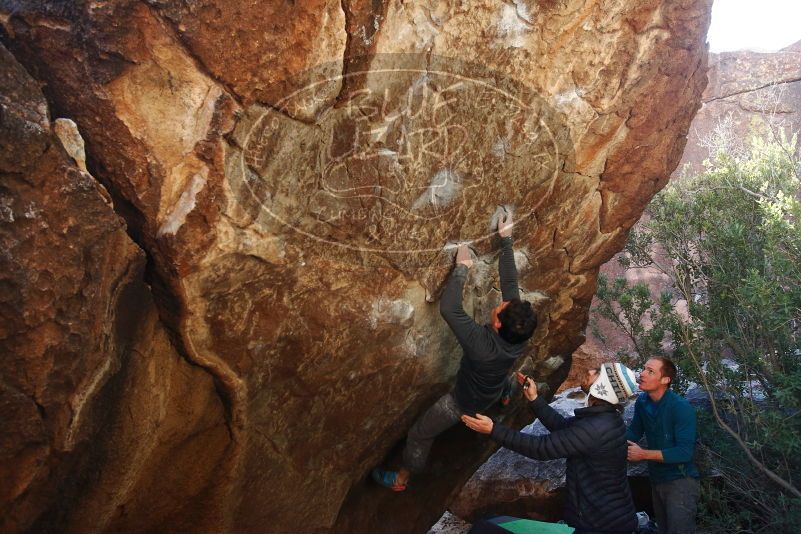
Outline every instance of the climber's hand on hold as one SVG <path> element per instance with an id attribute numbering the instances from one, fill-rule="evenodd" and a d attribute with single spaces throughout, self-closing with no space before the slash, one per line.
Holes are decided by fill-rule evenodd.
<path id="1" fill-rule="evenodd" d="M 500 237 L 507 237 L 512 235 L 512 230 L 513 226 L 512 215 L 511 211 L 504 209 L 500 216 L 498 220 L 498 233 Z"/>
<path id="2" fill-rule="evenodd" d="M 456 264 L 465 265 L 468 269 L 472 267 L 473 261 L 469 247 L 465 244 L 463 244 L 458 247 L 456 258 Z"/>
<path id="3" fill-rule="evenodd" d="M 463 415 L 461 419 L 467 427 L 477 432 L 484 434 L 491 434 L 493 426 L 493 421 L 488 417 L 477 413 L 475 418 L 468 415 Z"/>

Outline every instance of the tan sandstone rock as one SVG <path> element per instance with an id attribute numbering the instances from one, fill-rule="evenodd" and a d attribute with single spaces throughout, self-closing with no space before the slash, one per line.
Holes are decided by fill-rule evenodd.
<path id="1" fill-rule="evenodd" d="M 449 496 L 492 449 L 485 439 L 456 428 L 436 443 L 431 474 L 406 495 L 391 495 L 363 482 L 370 467 L 384 460 L 418 414 L 451 385 L 461 352 L 437 311 L 438 294 L 453 261 L 447 243 L 472 239 L 479 258 L 466 291 L 466 307 L 482 322 L 499 299 L 491 218 L 501 204 L 515 211 L 517 258 L 525 297 L 538 304 L 541 325 L 526 361 L 554 391 L 567 375 L 573 350 L 580 345 L 599 266 L 621 248 L 626 232 L 675 167 L 706 81 L 705 36 L 710 0 L 590 0 L 490 2 L 254 2 L 211 0 L 191 2 L 116 0 L 58 7 L 36 0 L 14 10 L 0 6 L 4 42 L 39 81 L 54 106 L 75 121 L 86 142 L 87 166 L 109 191 L 132 236 L 147 252 L 156 305 L 181 358 L 203 377 L 212 376 L 218 399 L 202 417 L 209 427 L 221 405 L 232 441 L 224 450 L 215 434 L 209 454 L 218 456 L 214 482 L 182 471 L 200 489 L 177 517 L 213 494 L 215 506 L 198 523 L 210 530 L 292 532 L 421 532 L 439 517 Z M 166 519 L 133 518 L 163 481 L 145 478 L 118 506 L 134 508 L 104 524 L 107 530 L 164 527 Z M 175 450 L 174 470 L 180 473 L 188 452 Z M 76 524 L 87 512 L 73 510 L 64 520 Z M 514 407 L 507 420 L 519 424 L 526 416 Z M 82 502 L 91 507 L 97 494 L 83 492 Z M 159 463 L 153 458 L 140 464 L 151 473 Z"/>

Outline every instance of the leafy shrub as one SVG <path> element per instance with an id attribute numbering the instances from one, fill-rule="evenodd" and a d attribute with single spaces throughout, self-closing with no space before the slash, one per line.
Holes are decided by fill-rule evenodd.
<path id="1" fill-rule="evenodd" d="M 634 351 L 622 350 L 617 355 L 628 364 L 638 368 L 652 355 L 669 355 L 681 369 L 680 391 L 691 381 L 707 388 L 712 400 L 712 415 L 699 414 L 701 439 L 708 445 L 724 483 L 706 483 L 700 517 L 707 531 L 801 532 L 801 493 L 797 482 L 801 479 L 801 215 L 799 171 L 795 137 L 769 141 L 756 139 L 747 153 L 735 157 L 720 151 L 701 175 L 672 181 L 650 204 L 641 222 L 631 231 L 622 262 L 628 267 L 658 269 L 669 282 L 669 290 L 654 298 L 647 286 L 599 277 L 596 312 L 627 334 Z"/>

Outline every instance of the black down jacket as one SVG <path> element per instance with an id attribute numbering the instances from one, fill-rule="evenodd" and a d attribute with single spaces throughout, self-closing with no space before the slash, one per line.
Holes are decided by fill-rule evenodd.
<path id="1" fill-rule="evenodd" d="M 533 411 L 550 433 L 542 436 L 535 436 L 518 432 L 497 423 L 493 425 L 491 437 L 504 447 L 536 460 L 567 459 L 566 483 L 567 491 L 564 520 L 571 526 L 578 529 L 614 533 L 633 532 L 637 526 L 636 517 L 627 477 L 627 452 L 626 427 L 619 412 L 610 405 L 599 405 L 575 410 L 575 417 L 565 418 L 548 405 L 541 396 L 529 403 Z"/>

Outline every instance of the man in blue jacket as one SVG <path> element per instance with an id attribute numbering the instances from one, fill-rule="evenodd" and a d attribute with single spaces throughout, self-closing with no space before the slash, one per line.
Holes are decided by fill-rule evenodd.
<path id="1" fill-rule="evenodd" d="M 537 317 L 530 303 L 519 298 L 519 288 L 512 244 L 512 215 L 505 211 L 497 226 L 502 248 L 499 258 L 499 276 L 503 302 L 492 310 L 490 324 L 480 326 L 462 309 L 463 290 L 468 271 L 473 263 L 468 246 L 459 246 L 456 258 L 456 265 L 447 283 L 440 302 L 440 312 L 464 351 L 454 389 L 442 397 L 419 418 L 410 429 L 403 454 L 403 464 L 399 471 L 374 468 L 370 475 L 379 484 L 395 491 L 404 491 L 411 476 L 424 470 L 432 444 L 438 435 L 458 423 L 462 415 L 485 410 L 501 399 L 513 364 L 525 351 L 526 345 L 537 325 Z"/>
<path id="2" fill-rule="evenodd" d="M 654 357 L 647 361 L 637 380 L 641 392 L 635 404 L 635 413 L 627 432 L 629 461 L 648 461 L 653 503 L 660 534 L 691 534 L 695 532 L 695 519 L 698 499 L 700 495 L 699 472 L 693 461 L 696 435 L 696 413 L 687 400 L 670 390 L 670 386 L 676 375 L 676 365 L 665 357 Z M 641 448 L 637 443 L 645 434 L 649 449 Z"/>

